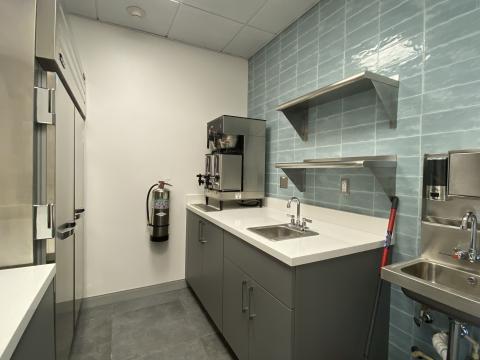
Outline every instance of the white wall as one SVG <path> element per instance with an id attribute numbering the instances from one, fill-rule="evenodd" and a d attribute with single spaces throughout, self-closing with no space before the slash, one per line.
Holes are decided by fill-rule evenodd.
<path id="1" fill-rule="evenodd" d="M 184 278 L 185 238 L 185 212 L 184 199 L 186 194 L 200 192 L 194 176 L 202 170 L 205 147 L 205 123 L 222 114 L 247 115 L 247 61 L 174 42 L 158 37 L 77 17 L 71 17 L 73 29 L 87 76 L 88 114 L 86 129 L 86 261 L 85 265 L 86 297 L 151 285 Z M 167 178 L 173 183 L 171 209 L 170 240 L 162 245 L 149 243 L 145 217 L 145 198 L 148 187 L 157 180 Z"/>

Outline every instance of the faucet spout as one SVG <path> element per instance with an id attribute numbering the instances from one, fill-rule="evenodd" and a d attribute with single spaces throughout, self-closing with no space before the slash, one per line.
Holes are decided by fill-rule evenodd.
<path id="1" fill-rule="evenodd" d="M 300 201 L 297 197 L 293 197 L 289 199 L 287 203 L 287 208 L 290 208 L 292 202 L 296 202 L 297 206 L 297 218 L 296 222 L 299 223 L 300 221 L 300 205 L 301 205 Z"/>
<path id="2" fill-rule="evenodd" d="M 468 254 L 469 261 L 473 263 L 479 261 L 480 261 L 480 255 L 478 249 L 477 228 L 478 220 L 476 216 L 473 212 L 467 212 L 462 219 L 460 228 L 463 230 L 468 230 L 468 223 L 470 223 L 471 234 L 470 243 Z"/>

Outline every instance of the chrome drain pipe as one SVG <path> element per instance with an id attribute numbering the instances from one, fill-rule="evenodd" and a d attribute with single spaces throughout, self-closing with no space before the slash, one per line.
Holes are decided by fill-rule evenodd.
<path id="1" fill-rule="evenodd" d="M 461 323 L 456 320 L 450 319 L 449 329 L 448 346 L 448 353 L 447 360 L 459 360 L 459 341 L 462 330 Z"/>

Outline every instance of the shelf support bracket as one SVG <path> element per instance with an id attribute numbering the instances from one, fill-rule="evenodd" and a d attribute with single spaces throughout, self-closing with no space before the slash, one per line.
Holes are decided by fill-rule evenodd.
<path id="1" fill-rule="evenodd" d="M 298 109 L 291 108 L 293 109 L 286 109 L 282 111 L 286 117 L 290 122 L 300 137 L 304 141 L 308 141 L 308 108 Z"/>
<path id="2" fill-rule="evenodd" d="M 306 188 L 306 169 L 294 169 L 284 168 L 282 169 L 286 175 L 294 184 L 300 192 L 305 192 Z"/>
<path id="3" fill-rule="evenodd" d="M 371 167 L 370 170 L 378 182 L 381 186 L 386 195 L 391 199 L 396 193 L 396 167 L 389 168 L 383 167 Z"/>
<path id="4" fill-rule="evenodd" d="M 398 87 L 383 83 L 378 81 L 372 80 L 372 83 L 376 91 L 378 97 L 381 101 L 390 121 L 390 128 L 397 128 L 398 97 Z"/>

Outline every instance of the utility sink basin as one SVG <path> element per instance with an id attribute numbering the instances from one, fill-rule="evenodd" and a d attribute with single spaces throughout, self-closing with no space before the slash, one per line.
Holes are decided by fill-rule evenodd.
<path id="1" fill-rule="evenodd" d="M 466 272 L 431 262 L 422 261 L 402 268 L 401 271 L 408 274 L 429 282 L 433 284 L 437 284 L 445 286 L 462 293 L 466 294 L 470 294 L 480 299 L 480 277 L 479 275 Z"/>
<path id="2" fill-rule="evenodd" d="M 432 308 L 445 313 L 456 319 L 480 325 L 480 274 L 474 270 L 469 270 L 459 267 L 455 267 L 449 264 L 444 264 L 425 259 L 416 259 L 416 260 L 395 264 L 382 268 L 382 278 L 401 287 L 405 294 L 411 298 Z"/>
<path id="3" fill-rule="evenodd" d="M 308 230 L 303 231 L 298 229 L 293 228 L 290 224 L 281 224 L 279 225 L 275 225 L 256 227 L 248 228 L 248 230 L 253 232 L 261 236 L 273 241 L 278 241 L 298 238 L 318 235 L 318 233 Z"/>

